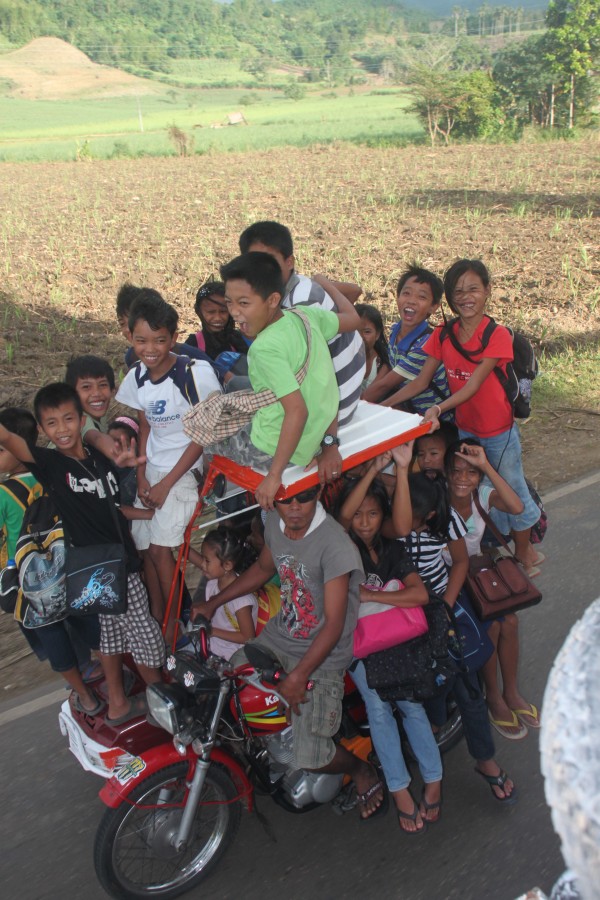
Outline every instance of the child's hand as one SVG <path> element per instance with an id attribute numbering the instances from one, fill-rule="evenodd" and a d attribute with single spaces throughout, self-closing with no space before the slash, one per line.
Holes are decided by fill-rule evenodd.
<path id="1" fill-rule="evenodd" d="M 394 461 L 398 469 L 408 470 L 412 462 L 414 439 L 404 444 L 394 447 L 391 452 Z"/>
<path id="2" fill-rule="evenodd" d="M 138 472 L 137 479 L 137 494 L 139 499 L 145 507 L 150 508 L 150 507 L 147 501 L 150 491 L 150 484 L 145 476 Z"/>
<path id="3" fill-rule="evenodd" d="M 428 433 L 430 434 L 439 429 L 440 428 L 439 415 L 437 411 L 440 407 L 434 406 L 427 409 L 422 419 L 422 423 L 431 423 L 431 427 Z"/>
<path id="4" fill-rule="evenodd" d="M 162 480 L 150 488 L 143 501 L 146 505 L 152 509 L 161 509 L 167 498 L 170 489 L 169 485 Z"/>
<path id="5" fill-rule="evenodd" d="M 262 509 L 269 510 L 274 510 L 274 498 L 281 483 L 279 478 L 269 473 L 256 489 L 255 494 L 255 499 Z"/>
<path id="6" fill-rule="evenodd" d="M 372 468 L 377 472 L 379 472 L 386 468 L 390 464 L 392 457 L 392 452 L 388 450 L 374 458 L 371 463 L 370 468 Z"/>
<path id="7" fill-rule="evenodd" d="M 486 468 L 489 463 L 483 447 L 469 444 L 463 443 L 460 448 L 456 453 L 457 456 L 468 461 L 472 465 L 482 470 Z"/>
<path id="8" fill-rule="evenodd" d="M 133 437 L 128 446 L 125 441 L 119 448 L 115 443 L 113 454 L 113 458 L 116 465 L 121 468 L 134 467 L 146 463 L 146 456 L 140 457 L 137 456 L 137 448 L 136 441 Z"/>

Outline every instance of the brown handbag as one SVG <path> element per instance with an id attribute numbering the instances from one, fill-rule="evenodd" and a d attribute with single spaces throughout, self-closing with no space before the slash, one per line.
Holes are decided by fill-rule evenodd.
<path id="1" fill-rule="evenodd" d="M 497 557 L 490 553 L 470 557 L 468 574 L 465 583 L 465 587 L 478 617 L 482 621 L 488 621 L 501 617 L 507 613 L 514 612 L 536 605 L 542 601 L 542 594 L 529 577 L 510 549 L 506 541 L 482 507 L 477 492 L 474 496 L 474 502 L 481 516 L 500 544 L 507 550 L 510 555 Z"/>

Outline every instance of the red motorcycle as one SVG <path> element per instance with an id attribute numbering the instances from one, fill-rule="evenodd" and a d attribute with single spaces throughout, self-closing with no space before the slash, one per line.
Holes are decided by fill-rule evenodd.
<path id="1" fill-rule="evenodd" d="M 216 864 L 236 835 L 243 805 L 252 812 L 255 786 L 289 812 L 304 812 L 334 799 L 341 808 L 354 806 L 351 782 L 344 787 L 344 776 L 314 773 L 296 769 L 293 760 L 291 727 L 287 723 L 277 686 L 285 676 L 264 653 L 249 646 L 246 651 L 253 664 L 232 669 L 227 661 L 207 654 L 206 623 L 192 624 L 194 655 L 182 650 L 169 656 L 165 668 L 173 681 L 149 686 L 146 691 L 150 721 L 174 736 L 172 740 L 153 747 L 118 768 L 99 794 L 108 807 L 100 823 L 95 842 L 95 867 L 100 882 L 110 895 L 118 898 L 175 897 L 197 885 Z M 338 739 L 364 759 L 372 752 L 360 697 L 351 683 L 344 704 L 344 723 Z"/>

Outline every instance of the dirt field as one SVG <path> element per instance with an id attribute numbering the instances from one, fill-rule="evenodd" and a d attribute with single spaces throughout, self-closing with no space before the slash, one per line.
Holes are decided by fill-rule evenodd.
<path id="1" fill-rule="evenodd" d="M 500 321 L 522 328 L 546 351 L 578 342 L 597 349 L 600 335 L 598 141 L 500 147 L 464 146 L 431 152 L 422 146 L 400 150 L 371 150 L 345 146 L 178 159 L 3 165 L 0 188 L 2 268 L 0 363 L 3 404 L 28 403 L 39 385 L 62 375 L 67 358 L 75 352 L 93 352 L 109 357 L 119 372 L 124 345 L 114 323 L 114 297 L 125 279 L 157 288 L 180 310 L 183 336 L 196 328 L 193 312 L 194 290 L 237 252 L 237 235 L 250 222 L 273 217 L 291 226 L 299 270 L 308 274 L 319 271 L 362 284 L 367 300 L 381 307 L 388 324 L 394 321 L 394 287 L 405 264 L 414 259 L 441 273 L 456 256 L 482 257 L 495 277 L 491 313 Z M 522 430 L 527 472 L 542 491 L 598 467 L 600 383 L 597 379 L 574 409 L 550 408 L 534 400 L 534 415 Z M 4 667 L 0 679 L 6 693 L 30 685 L 47 670 L 29 660 Z M 5 660 L 20 647 L 21 638 L 1 634 L 10 624 L 0 618 L 0 658 Z M 573 377 L 567 366 L 560 377 L 566 382 Z"/>

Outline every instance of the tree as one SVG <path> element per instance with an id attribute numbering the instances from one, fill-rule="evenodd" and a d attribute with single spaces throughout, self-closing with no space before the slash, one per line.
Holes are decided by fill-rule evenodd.
<path id="1" fill-rule="evenodd" d="M 579 80 L 585 79 L 600 55 L 600 14 L 598 0 L 550 0 L 546 16 L 548 30 L 545 37 L 545 57 L 556 77 L 566 88 L 569 94 L 568 113 L 568 129 L 573 128 L 575 119 L 576 93 L 576 85 Z"/>

